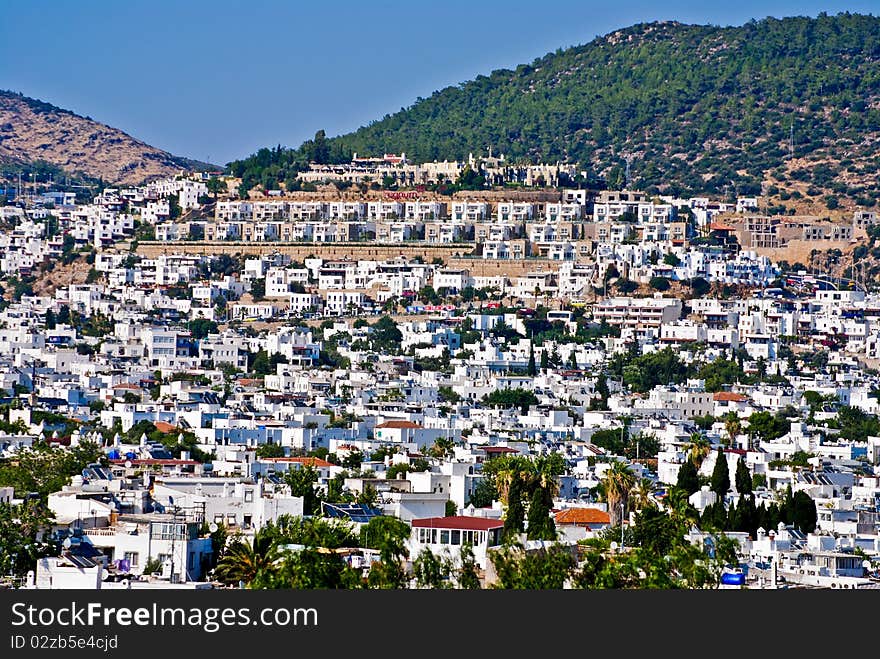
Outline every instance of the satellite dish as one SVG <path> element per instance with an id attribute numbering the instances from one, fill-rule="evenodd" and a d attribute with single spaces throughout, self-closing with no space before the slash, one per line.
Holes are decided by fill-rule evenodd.
<path id="1" fill-rule="evenodd" d="M 132 467 L 132 463 L 131 460 L 126 460 L 124 464 L 124 466 L 128 469 Z"/>
<path id="2" fill-rule="evenodd" d="M 68 537 L 67 539 L 66 537 L 62 544 L 65 549 L 69 549 L 72 545 L 71 539 Z"/>
<path id="3" fill-rule="evenodd" d="M 217 531 L 219 527 L 218 526 L 215 522 L 213 522 L 209 524 L 209 530 L 212 534 L 213 533 Z"/>

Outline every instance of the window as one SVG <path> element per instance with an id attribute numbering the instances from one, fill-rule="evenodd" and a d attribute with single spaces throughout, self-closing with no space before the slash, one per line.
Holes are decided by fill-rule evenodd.
<path id="1" fill-rule="evenodd" d="M 214 523 L 218 524 L 218 525 L 223 523 L 224 521 L 224 515 L 221 513 L 216 513 L 213 519 Z"/>
<path id="2" fill-rule="evenodd" d="M 458 530 L 452 530 L 451 533 L 451 545 L 457 545 L 461 544 L 461 532 Z"/>
<path id="3" fill-rule="evenodd" d="M 124 560 L 128 561 L 130 566 L 133 567 L 138 566 L 139 562 L 139 556 L 138 552 L 124 552 Z"/>
<path id="4" fill-rule="evenodd" d="M 245 490 L 244 495 L 244 502 L 252 502 L 253 500 L 253 490 Z"/>
<path id="5" fill-rule="evenodd" d="M 440 544 L 449 544 L 449 531 L 447 530 L 441 530 L 440 533 Z"/>
<path id="6" fill-rule="evenodd" d="M 230 526 L 235 526 L 236 524 L 236 517 L 235 513 L 229 513 L 226 515 L 227 525 Z"/>

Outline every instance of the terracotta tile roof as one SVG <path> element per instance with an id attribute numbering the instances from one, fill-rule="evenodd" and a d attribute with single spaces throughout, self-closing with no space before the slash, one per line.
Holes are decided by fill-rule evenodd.
<path id="1" fill-rule="evenodd" d="M 734 392 L 720 391 L 722 392 L 716 392 L 713 397 L 713 400 L 718 401 L 745 402 L 749 399 L 746 395 Z"/>
<path id="2" fill-rule="evenodd" d="M 451 516 L 447 517 L 436 517 L 411 520 L 413 528 L 430 528 L 472 530 L 487 531 L 504 527 L 504 520 L 465 516 Z"/>
<path id="3" fill-rule="evenodd" d="M 422 425 L 410 421 L 402 420 L 393 420 L 374 426 L 378 429 L 423 429 Z"/>
<path id="4" fill-rule="evenodd" d="M 236 381 L 242 386 L 258 386 L 263 384 L 263 378 L 242 378 Z"/>
<path id="5" fill-rule="evenodd" d="M 178 427 L 170 423 L 162 421 L 155 421 L 154 424 L 157 430 L 163 433 L 170 433 L 178 429 Z"/>
<path id="6" fill-rule="evenodd" d="M 555 520 L 557 524 L 586 525 L 610 524 L 610 517 L 609 513 L 595 508 L 570 508 L 561 511 L 555 514 Z"/>

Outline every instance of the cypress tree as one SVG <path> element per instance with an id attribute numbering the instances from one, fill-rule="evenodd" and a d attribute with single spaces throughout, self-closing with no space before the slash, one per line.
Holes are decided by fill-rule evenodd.
<path id="1" fill-rule="evenodd" d="M 536 369 L 536 365 L 534 353 L 534 346 L 530 341 L 530 349 L 528 362 L 527 373 L 530 376 L 535 376 L 537 373 Z"/>
<path id="2" fill-rule="evenodd" d="M 738 459 L 735 475 L 735 482 L 737 493 L 741 495 L 752 494 L 752 477 L 742 457 Z"/>
<path id="3" fill-rule="evenodd" d="M 700 489 L 699 478 L 696 467 L 689 457 L 679 470 L 676 486 L 686 491 L 688 496 L 696 492 Z"/>
<path id="4" fill-rule="evenodd" d="M 545 347 L 542 351 L 540 362 L 540 366 L 542 371 L 547 371 L 549 368 L 549 356 Z"/>
<path id="5" fill-rule="evenodd" d="M 711 479 L 711 490 L 718 495 L 718 500 L 723 502 L 725 496 L 730 488 L 730 481 L 728 465 L 722 448 L 719 446 L 716 456 L 716 460 Z"/>
<path id="6" fill-rule="evenodd" d="M 817 523 L 817 510 L 815 501 L 805 492 L 799 491 L 793 495 L 793 518 L 791 522 L 794 526 L 804 533 L 810 533 L 815 530 Z"/>
<path id="7" fill-rule="evenodd" d="M 516 475 L 511 482 L 508 493 L 508 504 L 504 522 L 503 533 L 505 539 L 509 540 L 513 540 L 516 534 L 524 531 L 525 512 L 522 500 L 523 492 L 523 485 L 520 477 Z"/>
<path id="8" fill-rule="evenodd" d="M 786 524 L 791 524 L 794 522 L 795 510 L 794 499 L 791 484 L 786 487 L 786 490 L 783 502 L 779 512 L 780 519 Z"/>
<path id="9" fill-rule="evenodd" d="M 555 539 L 556 535 L 554 522 L 550 515 L 551 503 L 549 492 L 544 488 L 539 486 L 534 489 L 531 497 L 528 515 L 527 538 L 531 540 L 550 540 Z"/>

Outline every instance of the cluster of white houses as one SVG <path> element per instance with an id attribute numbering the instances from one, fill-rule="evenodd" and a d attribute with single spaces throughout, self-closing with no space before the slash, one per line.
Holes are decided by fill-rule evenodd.
<path id="1" fill-rule="evenodd" d="M 283 477 L 288 470 L 313 467 L 324 490 L 338 476 L 351 496 L 375 491 L 372 505 L 326 505 L 322 514 L 356 525 L 380 514 L 396 516 L 411 525 L 410 559 L 426 548 L 455 557 L 470 544 L 485 581 L 492 581 L 491 549 L 501 543 L 503 509 L 499 501 L 474 503 L 486 460 L 496 456 L 560 454 L 566 464 L 552 506 L 560 542 L 572 545 L 603 532 L 612 519 L 597 491 L 606 470 L 617 460 L 653 484 L 651 496 L 660 507 L 699 434 L 728 461 L 731 474 L 742 461 L 753 478 L 757 502 L 772 502 L 787 489 L 806 492 L 817 504 L 817 527 L 808 534 L 786 525 L 734 536 L 753 587 L 787 584 L 852 588 L 877 586 L 866 561 L 880 559 L 880 436 L 840 436 L 832 423 L 843 405 L 877 415 L 880 377 L 863 365 L 880 358 L 880 296 L 855 287 L 820 285 L 801 274 L 781 291 L 766 286 L 782 274 L 772 262 L 746 247 L 735 255 L 650 234 L 653 223 L 676 227 L 676 204 L 635 205 L 633 225 L 644 229 L 640 240 L 600 241 L 594 253 L 540 263 L 517 276 L 475 274 L 479 270 L 403 258 L 367 260 L 307 258 L 301 264 L 280 253 L 240 259 L 182 253 L 148 258 L 101 248 L 130 233 L 137 215 L 162 226 L 161 197 L 180 194 L 180 206 L 199 203 L 206 190 L 175 179 L 132 196 L 140 214 L 122 202 L 130 193 L 106 190 L 96 202 L 63 215 L 65 204 L 41 209 L 67 223 L 76 242 L 95 243 L 96 282 L 58 287 L 51 295 L 23 295 L 0 311 L 0 384 L 17 434 L 0 433 L 0 456 L 13 457 L 42 435 L 64 446 L 98 440 L 108 465 L 92 465 L 47 499 L 62 553 L 40 561 L 26 584 L 34 588 L 211 588 L 212 546 L 204 528 L 220 524 L 246 535 L 283 515 L 302 515 L 303 499 L 292 494 Z M 310 210 L 305 201 L 219 202 L 214 228 L 239 222 L 297 226 L 313 220 L 350 223 L 417 222 L 425 226 L 575 223 L 586 218 L 586 202 L 533 205 L 476 202 L 322 203 Z M 746 378 L 717 388 L 699 378 L 659 383 L 643 394 L 604 374 L 613 359 L 668 350 L 693 371 L 718 359 L 737 360 Z M 655 277 L 751 284 L 755 289 L 744 297 L 623 295 L 606 285 L 623 277 L 644 283 Z M 592 441 L 599 430 L 620 430 L 626 417 L 629 435 L 653 439 L 657 451 L 646 458 L 620 455 Z M 61 254 L 64 241 L 36 234 L 46 218 L 30 208 L 1 239 L 24 249 L 41 240 Z M 138 431 L 147 421 L 165 435 L 192 435 L 202 461 L 185 450 L 176 455 Z M 769 441 L 748 431 L 754 412 L 784 413 L 788 430 Z M 382 337 L 375 315 L 394 297 L 415 314 L 397 318 L 393 341 Z M 504 389 L 528 390 L 535 397 L 525 407 L 490 404 L 484 397 Z M 612 200 L 591 206 L 588 225 L 599 227 L 617 211 Z M 536 341 L 531 323 L 537 306 L 550 307 L 545 319 L 553 331 Z M 717 495 L 703 488 L 689 498 L 698 511 L 715 502 Z M 371 552 L 352 551 L 351 564 L 369 571 Z M 47 410 L 82 425 L 83 431 L 47 421 Z M 19 502 L 27 493 L 0 487 L 0 502 Z M 711 475 L 717 453 L 713 449 L 699 467 L 701 475 Z M 421 297 L 428 285 L 447 300 L 430 305 Z M 733 505 L 741 495 L 733 484 L 723 499 Z M 280 320 L 257 329 L 246 320 Z M 277 457 L 260 457 L 271 443 Z M 484 294 L 461 300 L 468 288 Z M 708 205 L 691 204 L 695 216 Z"/>

